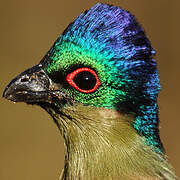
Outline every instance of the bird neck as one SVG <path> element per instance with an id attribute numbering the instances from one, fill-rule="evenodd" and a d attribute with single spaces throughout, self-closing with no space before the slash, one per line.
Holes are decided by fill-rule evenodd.
<path id="1" fill-rule="evenodd" d="M 140 105 L 138 108 L 138 110 L 137 115 L 133 124 L 133 126 L 137 131 L 138 134 L 146 138 L 146 144 L 152 146 L 156 152 L 161 153 L 165 152 L 164 151 L 164 149 L 162 143 L 160 139 L 159 132 L 159 123 L 158 110 L 158 106 L 156 102 L 155 102 L 148 105 Z"/>
<path id="2" fill-rule="evenodd" d="M 137 179 L 158 179 L 160 175 L 165 171 L 170 171 L 170 167 L 161 154 L 156 153 L 152 148 L 145 143 L 145 138 L 139 135 L 132 125 L 135 119 L 134 114 L 124 115 L 120 115 L 117 111 L 91 107 L 77 106 L 71 106 L 73 107 L 64 108 L 59 114 L 51 109 L 47 110 L 53 117 L 60 130 L 65 140 L 66 150 L 64 172 L 62 176 L 63 180 L 85 179 L 89 180 L 96 179 L 101 179 L 105 180 L 114 179 L 132 180 Z"/>

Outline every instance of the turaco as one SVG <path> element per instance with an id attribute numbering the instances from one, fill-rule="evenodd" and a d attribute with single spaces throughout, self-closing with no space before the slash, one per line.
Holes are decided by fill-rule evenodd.
<path id="1" fill-rule="evenodd" d="M 155 51 L 152 46 L 143 29 L 133 15 L 119 7 L 98 3 L 75 19 L 58 38 L 40 63 L 22 73 L 12 80 L 6 88 L 4 92 L 3 96 L 8 99 L 15 102 L 26 102 L 26 103 L 40 106 L 50 114 L 58 127 L 64 139 L 66 147 L 64 171 L 61 178 L 64 180 L 125 180 L 175 180 L 177 179 L 170 164 L 167 162 L 163 147 L 159 134 L 159 124 L 157 98 L 160 87 L 156 60 L 154 59 Z"/>

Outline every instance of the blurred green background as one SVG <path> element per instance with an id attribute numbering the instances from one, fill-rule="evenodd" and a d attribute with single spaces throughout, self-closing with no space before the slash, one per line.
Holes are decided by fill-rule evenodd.
<path id="1" fill-rule="evenodd" d="M 99 1 L 91 0 L 53 0 L 49 1 L 41 0 L 11 0 L 1 1 L 0 10 L 0 63 L 1 67 L 0 74 L 0 95 L 2 95 L 4 89 L 11 79 L 21 72 L 39 62 L 59 35 L 69 23 L 75 19 L 80 13 L 94 5 Z M 50 180 L 57 180 L 63 167 L 64 155 L 64 142 L 56 126 L 53 121 L 47 113 L 38 107 L 28 105 L 21 103 L 14 104 L 2 98 L 1 97 L 0 110 L 0 180 Z M 159 97 L 161 128 L 161 137 L 170 161 L 175 168 L 178 176 L 180 176 L 180 160 L 179 156 L 180 148 L 180 123 L 179 114 L 180 87 L 179 78 L 180 73 L 179 68 L 180 64 L 179 57 L 179 50 L 180 16 L 179 9 L 180 5 L 180 1 L 172 0 L 116 0 L 102 2 L 118 5 L 134 14 L 145 29 L 151 41 L 153 46 L 157 51 L 157 60 L 161 78 L 162 90 Z"/>

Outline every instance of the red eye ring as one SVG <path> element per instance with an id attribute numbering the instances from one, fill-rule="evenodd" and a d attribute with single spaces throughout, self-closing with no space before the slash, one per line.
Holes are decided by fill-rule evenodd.
<path id="1" fill-rule="evenodd" d="M 68 74 L 66 78 L 67 82 L 77 90 L 84 93 L 89 93 L 93 92 L 97 89 L 99 85 L 101 85 L 100 81 L 98 77 L 98 76 L 95 71 L 89 68 L 85 67 L 81 68 L 79 68 L 72 72 L 73 73 Z M 90 72 L 96 79 L 96 83 L 92 89 L 85 90 L 80 88 L 81 87 L 76 86 L 78 85 L 72 80 L 76 77 L 75 76 L 82 72 L 83 72 L 85 71 Z"/>

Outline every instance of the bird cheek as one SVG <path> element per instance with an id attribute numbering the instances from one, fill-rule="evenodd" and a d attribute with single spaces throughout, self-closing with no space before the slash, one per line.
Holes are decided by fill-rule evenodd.
<path id="1" fill-rule="evenodd" d="M 118 111 L 114 110 L 110 109 L 112 110 L 104 108 L 103 109 L 102 107 L 99 111 L 100 118 L 101 116 L 103 120 L 104 119 L 115 119 L 119 117 L 120 119 L 122 116 Z"/>

